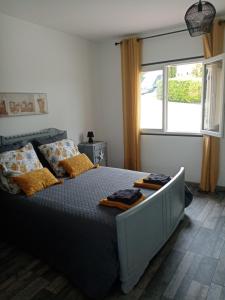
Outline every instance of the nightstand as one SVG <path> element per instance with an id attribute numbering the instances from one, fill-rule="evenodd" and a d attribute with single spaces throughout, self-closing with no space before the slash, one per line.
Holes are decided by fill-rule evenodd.
<path id="1" fill-rule="evenodd" d="M 103 166 L 106 166 L 107 164 L 107 146 L 106 142 L 98 141 L 93 141 L 95 142 L 91 143 L 86 142 L 78 144 L 78 148 L 81 153 L 85 153 L 94 164 L 99 164 Z"/>

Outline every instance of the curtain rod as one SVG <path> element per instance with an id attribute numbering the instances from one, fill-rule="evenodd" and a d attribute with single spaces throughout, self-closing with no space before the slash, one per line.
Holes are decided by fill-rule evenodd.
<path id="1" fill-rule="evenodd" d="M 187 27 L 186 29 L 184 29 L 173 31 L 160 34 L 158 34 L 154 35 L 141 38 L 137 39 L 139 40 L 142 40 L 154 38 L 163 36 L 177 33 L 188 31 Z M 220 22 L 219 20 L 219 24 L 225 24 L 225 20 L 221 20 Z M 115 42 L 115 46 L 119 45 L 122 43 L 120 42 Z"/>

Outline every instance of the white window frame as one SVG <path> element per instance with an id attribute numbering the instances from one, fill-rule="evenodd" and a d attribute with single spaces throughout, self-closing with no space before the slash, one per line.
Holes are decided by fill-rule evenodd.
<path id="1" fill-rule="evenodd" d="M 204 134 L 217 137 L 221 137 L 220 138 L 224 136 L 224 120 L 225 100 L 225 52 L 224 54 L 218 55 L 208 59 L 205 59 L 203 62 L 204 74 L 203 72 L 204 81 L 202 95 L 202 120 L 201 133 Z M 220 130 L 218 132 L 207 130 L 206 130 L 203 128 L 204 124 L 204 100 L 206 91 L 205 90 L 205 83 L 206 65 L 210 63 L 217 62 L 219 61 L 222 61 L 222 79 L 221 77 L 222 85 L 222 90 L 221 95 L 222 99 L 221 104 L 221 108 L 222 108 L 220 113 L 219 126 Z"/>
<path id="2" fill-rule="evenodd" d="M 168 66 L 175 65 L 175 66 L 184 64 L 201 63 L 202 63 L 204 68 L 204 59 L 198 59 L 200 58 L 196 59 L 179 61 L 179 63 L 175 61 L 176 62 L 172 62 L 161 64 L 151 65 L 142 67 L 142 72 L 145 72 L 157 70 L 163 70 L 163 103 L 162 120 L 163 118 L 162 125 L 162 129 L 141 128 L 141 134 L 154 134 L 165 135 L 186 136 L 202 136 L 201 130 L 199 133 L 194 132 L 175 132 L 169 131 L 167 130 L 168 126 L 168 116 L 167 118 L 168 112 L 168 104 L 167 93 L 168 71 Z M 202 109 L 203 99 L 203 94 L 202 92 L 201 103 L 201 109 Z M 202 83 L 202 87 L 204 84 L 204 74 L 203 72 Z M 201 124 L 200 129 L 202 129 L 202 122 L 203 118 L 201 118 Z"/>
<path id="3" fill-rule="evenodd" d="M 163 88 L 162 113 L 162 129 L 157 129 L 143 128 L 141 129 L 141 133 L 145 134 L 149 133 L 158 134 L 164 134 L 163 127 L 164 129 L 165 120 L 166 116 L 165 115 L 165 100 L 164 102 L 165 96 L 165 80 L 164 76 L 165 70 L 165 65 L 161 64 L 157 64 L 157 65 L 148 66 L 144 66 L 142 69 L 142 72 L 146 72 L 150 71 L 161 70 L 163 71 Z"/>

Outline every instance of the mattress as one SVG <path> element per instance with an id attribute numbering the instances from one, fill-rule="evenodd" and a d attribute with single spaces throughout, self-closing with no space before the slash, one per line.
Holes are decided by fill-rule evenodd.
<path id="1" fill-rule="evenodd" d="M 98 205 L 99 200 L 106 197 L 119 189 L 131 188 L 134 181 L 148 175 L 145 173 L 105 167 L 93 169 L 73 179 L 66 179 L 63 184 L 50 187 L 37 193 L 31 197 L 27 197 L 24 195 L 12 195 L 2 191 L 0 193 L 0 228 L 4 237 L 19 244 L 45 260 L 57 269 L 62 271 L 69 279 L 87 295 L 92 298 L 99 299 L 103 297 L 108 293 L 119 277 L 119 264 L 117 246 L 116 223 L 115 216 L 122 212 L 115 208 L 102 207 Z M 154 191 L 143 189 L 142 192 L 147 196 L 153 194 Z"/>

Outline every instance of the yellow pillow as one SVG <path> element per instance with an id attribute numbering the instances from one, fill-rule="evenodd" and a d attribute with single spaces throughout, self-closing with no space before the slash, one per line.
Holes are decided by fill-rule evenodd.
<path id="1" fill-rule="evenodd" d="M 66 159 L 59 162 L 59 165 L 63 167 L 69 175 L 71 178 L 79 175 L 82 173 L 94 168 L 95 167 L 94 165 L 87 156 L 83 153 L 75 156 L 71 158 Z"/>
<path id="2" fill-rule="evenodd" d="M 14 182 L 16 183 L 27 196 L 31 196 L 35 193 L 55 184 L 61 183 L 61 181 L 56 178 L 47 168 L 43 168 L 41 169 L 29 172 L 19 176 L 12 177 Z"/>

